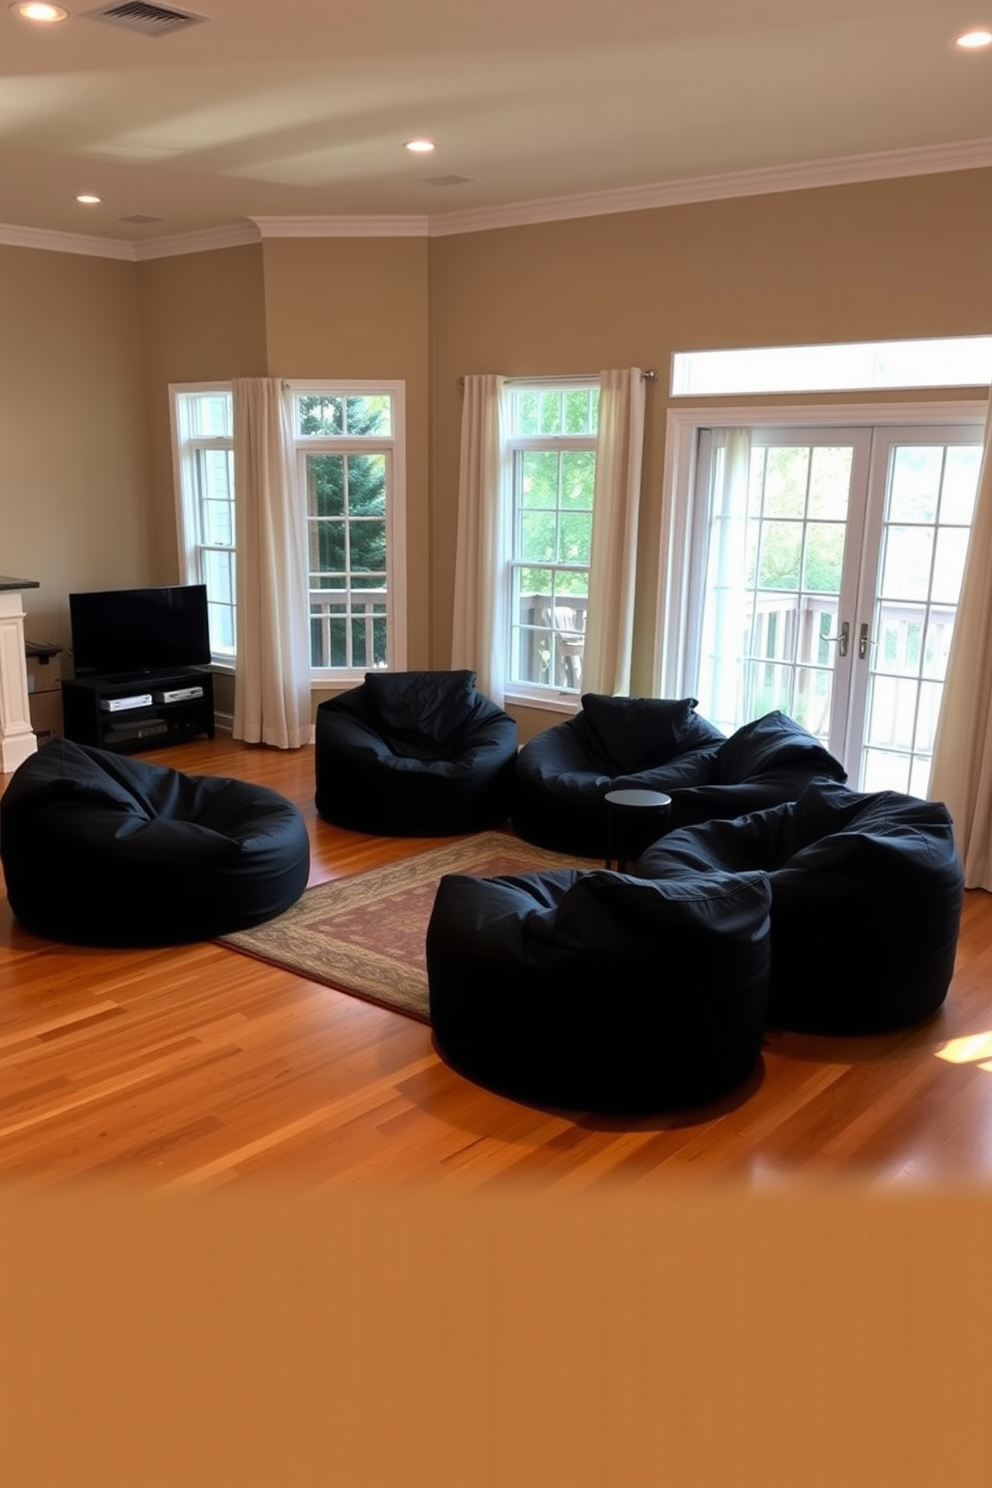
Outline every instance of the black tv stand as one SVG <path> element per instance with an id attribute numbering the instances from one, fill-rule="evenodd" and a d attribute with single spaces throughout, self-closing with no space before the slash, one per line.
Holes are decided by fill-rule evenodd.
<path id="1" fill-rule="evenodd" d="M 66 737 L 77 743 L 124 753 L 176 744 L 215 735 L 212 673 L 199 668 L 186 667 L 160 671 L 79 677 L 62 681 L 63 729 Z M 151 701 L 114 709 L 110 704 L 127 702 L 150 693 Z M 200 688 L 198 696 L 171 699 L 166 695 Z"/>

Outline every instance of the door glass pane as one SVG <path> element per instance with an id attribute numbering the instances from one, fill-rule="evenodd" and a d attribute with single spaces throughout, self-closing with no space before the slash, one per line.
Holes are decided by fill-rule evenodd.
<path id="1" fill-rule="evenodd" d="M 941 528 L 937 535 L 931 598 L 933 602 L 956 605 L 960 592 L 968 546 L 969 534 L 966 528 Z"/>
<path id="2" fill-rule="evenodd" d="M 930 587 L 934 531 L 933 527 L 897 527 L 886 525 L 883 537 L 881 574 L 879 588 L 882 596 L 896 598 L 926 600 Z"/>
<path id="3" fill-rule="evenodd" d="M 829 730 L 830 720 L 829 715 L 831 696 L 832 673 L 828 670 L 801 667 L 796 669 L 792 716 L 810 732 L 819 737 L 825 737 Z"/>
<path id="4" fill-rule="evenodd" d="M 966 445 L 948 448 L 941 501 L 941 522 L 948 524 L 958 524 L 969 528 L 972 519 L 982 454 L 982 445 Z"/>
<path id="5" fill-rule="evenodd" d="M 868 748 L 864 752 L 860 790 L 867 792 L 890 790 L 905 793 L 920 794 L 909 791 L 912 763 L 912 756 L 907 753 L 899 753 Z"/>
<path id="6" fill-rule="evenodd" d="M 878 653 L 877 674 L 893 676 L 906 675 L 915 677 L 919 674 L 926 612 L 925 605 L 900 605 L 885 603 L 879 605 L 876 612 L 878 617 L 878 638 L 873 644 Z"/>
<path id="7" fill-rule="evenodd" d="M 803 561 L 803 589 L 819 593 L 839 593 L 843 563 L 845 529 L 842 523 L 811 522 L 807 524 L 805 549 Z"/>
<path id="8" fill-rule="evenodd" d="M 794 717 L 826 743 L 830 734 L 839 598 L 841 591 L 854 449 L 846 444 L 754 443 L 744 472 L 734 473 L 743 456 L 728 443 L 715 451 L 713 507 L 697 687 L 700 712 L 728 732 L 776 708 Z"/>
<path id="9" fill-rule="evenodd" d="M 936 517 L 940 489 L 943 458 L 943 447 L 899 447 L 893 452 L 888 518 L 892 522 L 933 522 Z"/>
<path id="10" fill-rule="evenodd" d="M 955 610 L 954 606 L 935 606 L 930 608 L 925 641 L 922 673 L 924 677 L 943 681 L 946 675 Z"/>
<path id="11" fill-rule="evenodd" d="M 750 682 L 749 693 L 754 701 L 753 711 L 756 718 L 777 709 L 790 714 L 792 707 L 792 688 L 793 674 L 791 668 L 768 662 L 752 661 L 750 668 Z"/>
<path id="12" fill-rule="evenodd" d="M 867 703 L 859 785 L 862 790 L 894 789 L 925 796 L 939 709 L 969 537 L 967 522 L 973 509 L 981 457 L 981 445 L 893 446 L 880 543 L 878 590 L 873 605 L 871 632 L 867 640 Z"/>
<path id="13" fill-rule="evenodd" d="M 802 551 L 803 530 L 801 522 L 767 522 L 763 524 L 758 581 L 761 588 L 776 589 L 798 589 Z"/>
<path id="14" fill-rule="evenodd" d="M 943 686 L 933 683 L 923 682 L 919 690 L 918 714 L 916 746 L 924 754 L 928 755 L 932 754 Z"/>
<path id="15" fill-rule="evenodd" d="M 917 688 L 914 680 L 879 676 L 874 679 L 869 712 L 869 731 L 874 743 L 895 749 L 912 750 L 916 729 Z"/>
<path id="16" fill-rule="evenodd" d="M 843 446 L 834 447 L 822 446 L 813 449 L 810 480 L 809 515 L 813 518 L 822 518 L 841 523 L 846 521 L 848 511 L 853 452 L 851 448 Z"/>
<path id="17" fill-rule="evenodd" d="M 810 453 L 809 448 L 769 448 L 767 456 L 764 493 L 764 512 L 767 517 L 781 516 L 801 519 L 804 515 L 808 482 Z"/>

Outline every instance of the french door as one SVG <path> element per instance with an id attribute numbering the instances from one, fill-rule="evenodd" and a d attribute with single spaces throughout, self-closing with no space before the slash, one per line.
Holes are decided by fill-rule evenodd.
<path id="1" fill-rule="evenodd" d="M 936 724 L 967 547 L 982 451 L 982 426 L 932 425 L 849 427 L 756 427 L 700 431 L 693 530 L 687 669 L 701 712 L 728 732 L 776 707 L 798 719 L 845 764 L 853 788 L 926 794 Z"/>

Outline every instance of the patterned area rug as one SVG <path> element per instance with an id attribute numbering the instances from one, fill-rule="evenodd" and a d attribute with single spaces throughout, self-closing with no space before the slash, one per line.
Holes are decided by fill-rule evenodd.
<path id="1" fill-rule="evenodd" d="M 258 928 L 222 937 L 221 944 L 426 1022 L 428 1018 L 428 993 L 424 941 L 438 883 L 443 874 L 457 873 L 483 877 L 509 876 L 561 867 L 602 867 L 601 863 L 567 857 L 532 846 L 506 833 L 488 832 L 420 853 L 406 860 L 313 887 L 289 910 Z"/>

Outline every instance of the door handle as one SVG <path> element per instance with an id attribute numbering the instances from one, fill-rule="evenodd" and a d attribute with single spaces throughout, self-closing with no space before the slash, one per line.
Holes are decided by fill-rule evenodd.
<path id="1" fill-rule="evenodd" d="M 860 659 L 864 659 L 867 655 L 869 646 L 869 625 L 865 623 L 860 626 L 859 634 L 858 653 Z"/>
<path id="2" fill-rule="evenodd" d="M 840 626 L 837 636 L 825 636 L 824 640 L 837 642 L 838 646 L 838 654 L 842 657 L 846 656 L 848 650 L 850 631 L 850 622 L 844 621 Z"/>

